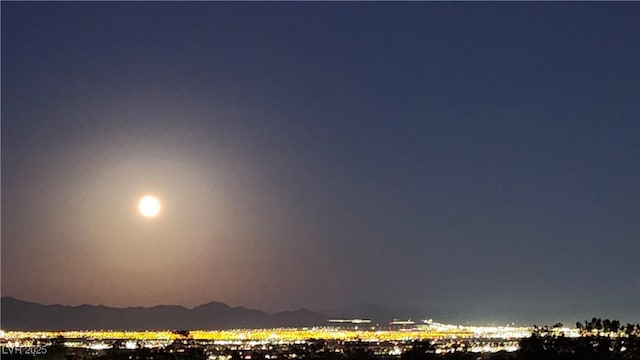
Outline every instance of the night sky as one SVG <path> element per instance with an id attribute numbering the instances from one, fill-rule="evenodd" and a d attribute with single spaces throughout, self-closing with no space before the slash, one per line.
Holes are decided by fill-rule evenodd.
<path id="1" fill-rule="evenodd" d="M 272 311 L 299 308 L 326 309 L 362 303 L 376 303 L 418 309 L 425 315 L 462 316 L 470 321 L 506 314 L 516 322 L 598 316 L 640 321 L 640 40 L 640 3 L 9 3 L 2 1 L 2 295 L 44 303 L 144 306 L 167 303 L 192 306 L 214 300 Z M 137 200 L 146 193 L 157 195 L 163 206 L 159 217 L 147 219 L 137 214 Z"/>

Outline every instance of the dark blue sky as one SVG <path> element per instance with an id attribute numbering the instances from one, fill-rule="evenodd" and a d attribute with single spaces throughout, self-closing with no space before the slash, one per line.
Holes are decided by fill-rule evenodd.
<path id="1" fill-rule="evenodd" d="M 299 307 L 328 308 L 364 302 L 414 307 L 428 316 L 531 321 L 605 316 L 640 320 L 640 155 L 638 145 L 640 109 L 640 4 L 632 3 L 2 3 L 2 294 L 45 303 L 131 305 L 174 303 L 190 305 L 216 300 L 273 310 Z M 160 218 L 145 223 L 135 213 L 135 200 L 148 191 L 160 197 L 165 210 Z"/>

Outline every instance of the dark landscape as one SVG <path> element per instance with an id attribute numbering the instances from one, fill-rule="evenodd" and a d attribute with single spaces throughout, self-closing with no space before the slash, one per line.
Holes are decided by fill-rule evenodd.
<path id="1" fill-rule="evenodd" d="M 45 305 L 22 301 L 8 297 L 2 297 L 1 306 L 2 316 L 0 325 L 3 329 L 22 330 L 79 330 L 96 329 L 131 330 L 197 329 L 257 328 L 282 327 L 295 327 L 325 325 L 329 316 L 304 309 L 270 314 L 257 310 L 240 307 L 231 307 L 221 302 L 213 302 L 190 309 L 180 306 L 168 306 L 117 308 L 104 306 L 84 305 L 77 306 Z"/>
<path id="2" fill-rule="evenodd" d="M 1 172 L 0 351 L 1 359 L 198 360 L 640 360 L 640 2 L 288 1 L 4 1 L 0 1 Z"/>

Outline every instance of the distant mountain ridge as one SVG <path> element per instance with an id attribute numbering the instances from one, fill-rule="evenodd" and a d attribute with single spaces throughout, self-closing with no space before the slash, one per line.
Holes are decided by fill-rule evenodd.
<path id="1" fill-rule="evenodd" d="M 326 325 L 330 316 L 306 309 L 273 313 L 267 313 L 259 310 L 242 307 L 234 307 L 218 302 L 212 302 L 189 309 L 178 305 L 162 305 L 150 307 L 132 307 L 122 308 L 94 305 L 67 306 L 63 305 L 45 305 L 21 300 L 10 297 L 1 297 L 0 327 L 4 330 L 81 330 L 98 329 L 121 330 L 179 330 L 184 329 L 193 330 L 198 329 L 205 330 L 239 328 L 280 327 L 297 327 L 319 325 Z"/>
<path id="2" fill-rule="evenodd" d="M 549 314 L 542 318 L 524 318 L 518 309 L 503 309 L 499 312 L 473 309 L 461 309 L 452 315 L 443 309 L 434 306 L 427 312 L 405 307 L 392 307 L 376 304 L 360 304 L 342 308 L 314 311 L 302 308 L 297 310 L 268 313 L 260 310 L 241 307 L 232 307 L 222 302 L 212 302 L 197 306 L 191 309 L 177 305 L 160 305 L 149 307 L 130 307 L 122 308 L 99 305 L 80 305 L 76 306 L 56 305 L 45 305 L 9 297 L 2 297 L 0 303 L 0 330 L 92 330 L 96 329 L 115 330 L 209 330 L 239 328 L 298 327 L 328 325 L 328 320 L 338 318 L 356 318 L 371 319 L 373 324 L 385 325 L 394 319 L 412 319 L 417 322 L 432 317 L 438 321 L 463 324 L 506 324 L 516 319 L 520 321 L 519 325 L 544 324 L 552 324 L 560 321 L 568 325 L 595 316 L 620 320 L 624 322 L 637 322 L 640 308 L 636 299 L 631 299 L 627 302 L 615 304 L 600 312 L 592 312 L 587 309 L 576 307 L 573 312 L 558 313 L 548 308 Z"/>

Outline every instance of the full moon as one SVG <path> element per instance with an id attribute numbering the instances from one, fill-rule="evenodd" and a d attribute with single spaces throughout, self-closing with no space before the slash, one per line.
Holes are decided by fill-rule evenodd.
<path id="1" fill-rule="evenodd" d="M 155 197 L 150 195 L 148 195 L 141 198 L 139 202 L 139 211 L 143 216 L 148 217 L 153 217 L 157 216 L 160 211 L 160 204 L 159 200 Z"/>

